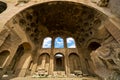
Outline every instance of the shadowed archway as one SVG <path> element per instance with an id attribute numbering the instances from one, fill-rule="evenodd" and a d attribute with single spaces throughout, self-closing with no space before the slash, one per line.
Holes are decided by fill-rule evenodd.
<path id="1" fill-rule="evenodd" d="M 24 43 L 20 45 L 17 50 L 14 56 L 12 61 L 11 62 L 10 67 L 11 65 L 11 72 L 12 70 L 14 75 L 15 74 L 17 76 L 25 76 L 29 66 L 31 58 L 31 54 L 30 50 L 31 52 L 31 47 L 29 43 Z M 23 74 L 23 72 L 24 72 L 24 73 Z"/>
<path id="2" fill-rule="evenodd" d="M 54 57 L 54 70 L 57 71 L 64 71 L 65 69 L 65 61 L 64 63 L 65 59 L 64 61 L 64 55 L 61 53 L 56 53 Z"/>
<path id="3" fill-rule="evenodd" d="M 71 53 L 69 56 L 69 61 L 70 69 L 70 73 L 73 73 L 73 75 L 76 71 L 80 71 L 81 69 L 80 65 L 81 65 L 79 56 L 75 53 Z"/>
<path id="4" fill-rule="evenodd" d="M 10 53 L 10 52 L 6 50 L 1 52 L 0 53 L 0 67 L 3 68 L 4 68 L 7 61 L 9 57 Z"/>
<path id="5" fill-rule="evenodd" d="M 39 57 L 38 62 L 37 71 L 43 70 L 48 74 L 49 73 L 50 65 L 50 55 L 47 53 L 42 53 Z"/>

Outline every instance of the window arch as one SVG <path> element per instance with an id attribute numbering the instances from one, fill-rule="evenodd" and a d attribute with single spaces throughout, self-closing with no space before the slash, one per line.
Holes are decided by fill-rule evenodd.
<path id="1" fill-rule="evenodd" d="M 70 37 L 66 39 L 67 41 L 67 48 L 76 48 L 75 41 L 72 37 Z"/>
<path id="2" fill-rule="evenodd" d="M 51 48 L 51 46 L 52 38 L 50 37 L 46 37 L 43 42 L 42 48 Z"/>
<path id="3" fill-rule="evenodd" d="M 55 48 L 64 48 L 64 41 L 61 37 L 57 37 L 55 40 L 54 45 Z"/>

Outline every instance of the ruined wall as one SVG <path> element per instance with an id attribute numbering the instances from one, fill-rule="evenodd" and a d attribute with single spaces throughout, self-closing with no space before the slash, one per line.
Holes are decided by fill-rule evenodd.
<path id="1" fill-rule="evenodd" d="M 119 17 L 120 17 L 120 0 L 110 0 L 109 3 L 109 7 L 111 10 L 111 12 L 115 14 Z"/>
<path id="2" fill-rule="evenodd" d="M 47 30 L 46 28 L 48 28 L 48 30 L 51 30 L 51 35 L 52 33 L 53 35 L 52 31 L 58 30 L 59 29 L 64 30 L 62 31 L 68 30 L 75 34 L 77 43 L 79 43 L 79 45 L 82 45 L 77 49 L 79 49 L 78 53 L 77 50 L 67 49 L 66 52 L 64 48 L 61 52 L 65 53 L 67 52 L 70 53 L 75 52 L 80 54 L 80 57 L 82 65 L 82 69 L 85 70 L 90 66 L 87 66 L 87 68 L 85 63 L 90 64 L 91 64 L 91 67 L 93 67 L 92 62 L 89 60 L 85 59 L 87 55 L 87 53 L 89 53 L 86 49 L 86 47 L 84 50 L 80 50 L 81 46 L 83 47 L 83 43 L 85 47 L 87 45 L 91 42 L 97 39 L 99 42 L 103 42 L 106 38 L 110 37 L 109 33 L 106 31 L 103 24 L 104 24 L 104 20 L 103 14 L 92 11 L 88 10 L 90 9 L 85 9 L 85 6 L 82 7 L 84 8 L 76 8 L 75 8 L 73 13 L 72 11 L 74 10 L 70 10 L 69 14 L 70 16 L 74 14 L 70 14 L 71 13 L 77 14 L 70 18 L 69 16 L 65 18 L 68 18 L 66 19 L 60 18 L 64 20 L 59 25 L 65 26 L 66 27 L 62 28 L 59 28 L 57 29 L 58 26 L 55 27 L 55 25 L 48 27 L 43 26 L 39 24 L 38 25 L 40 19 L 42 18 L 44 19 L 40 20 L 45 22 L 47 19 L 50 25 L 52 24 L 50 23 L 48 19 L 54 15 L 51 13 L 51 16 L 47 15 L 48 17 L 45 18 L 46 15 L 48 13 L 47 10 L 43 10 L 47 12 L 44 16 L 44 14 L 44 13 L 40 15 L 43 15 L 43 16 L 39 16 L 39 19 L 38 17 L 39 13 L 37 13 L 37 7 L 34 11 L 30 9 L 28 11 L 26 10 L 23 14 L 22 12 L 12 19 L 11 20 L 7 26 L 8 26 L 12 29 L 10 34 L 12 34 L 6 38 L 7 37 L 2 38 L 0 35 L 0 39 L 5 39 L 4 38 L 7 40 L 1 40 L 4 41 L 0 43 L 0 45 L 3 43 L 5 43 L 1 46 L 0 46 L 0 50 L 4 48 L 8 49 L 9 46 L 11 50 L 16 49 L 12 53 L 16 53 L 15 52 L 17 48 L 16 47 L 22 42 L 26 41 L 30 42 L 31 41 L 39 42 L 43 41 L 41 40 L 44 34 L 44 36 L 49 36 L 48 33 L 44 33 L 48 31 Z M 71 27 L 70 28 L 69 24 L 67 28 L 65 24 L 68 23 L 74 26 Z M 57 49 L 56 49 L 52 52 L 56 53 L 61 51 Z M 60 35 L 64 35 L 62 34 L 61 34 L 60 30 L 59 30 L 57 34 Z M 46 50 L 41 50 L 41 53 L 45 52 Z M 68 9 L 61 11 L 62 14 L 64 12 Z M 55 18 L 53 19 L 53 23 L 54 25 L 55 20 L 56 22 Z M 83 12 L 77 12 L 82 10 L 83 9 Z M 50 49 L 49 51 L 47 49 L 47 53 L 48 52 L 50 53 Z M 87 71 L 82 71 L 85 73 L 87 73 Z M 82 13 L 81 15 L 77 13 Z M 66 22 L 66 21 L 69 21 L 70 19 L 70 22 Z M 72 30 L 73 28 L 74 27 L 75 30 Z M 89 70 L 87 70 L 90 72 L 93 72 Z M 64 22 L 65 22 L 67 23 L 62 24 Z M 59 10 L 59 8 L 55 11 Z M 41 12 L 43 11 L 41 8 Z M 58 18 L 57 14 L 56 17 L 57 18 Z M 16 42 L 19 41 L 20 39 L 20 42 Z M 54 7 L 53 10 L 55 10 Z M 59 16 L 62 17 L 62 16 L 63 15 Z M 59 19 L 58 22 L 60 22 Z M 56 25 L 58 25 L 57 22 Z M 9 42 L 10 46 L 8 44 Z M 117 72 L 116 75 L 118 75 Z M 74 8 L 73 5 L 72 7 Z M 93 18 L 94 15 L 94 20 Z M 13 46 L 15 47 L 10 47 Z M 86 62 L 84 61 L 87 60 Z M 62 7 L 61 9 L 63 9 Z M 51 12 L 51 10 L 49 11 Z M 73 23 L 74 21 L 74 25 Z M 39 50 L 38 52 L 40 52 Z M 14 56 L 13 54 L 12 56 Z M 35 56 L 34 58 L 36 58 Z M 90 13 L 92 14 L 89 14 Z M 82 23 L 79 23 L 80 22 Z M 78 24 L 75 24 L 76 23 Z M 51 29 L 52 28 L 54 29 Z M 82 36 L 84 37 L 81 37 Z"/>
<path id="3" fill-rule="evenodd" d="M 105 7 L 108 5 L 109 0 L 91 0 L 92 2 L 97 4 L 98 6 Z"/>
<path id="4" fill-rule="evenodd" d="M 102 7 L 106 7 L 110 9 L 110 11 L 119 17 L 120 17 L 120 5 L 119 7 L 120 3 L 120 0 L 91 0 L 91 2 L 95 3 L 99 6 Z"/>
<path id="5" fill-rule="evenodd" d="M 95 67 L 94 70 L 97 75 L 103 79 L 110 80 L 118 80 L 120 79 L 119 75 L 120 77 L 120 56 L 119 58 L 120 54 L 120 44 L 117 43 L 113 37 L 111 37 L 109 38 L 103 42 L 103 45 L 96 50 L 91 53 L 91 58 Z"/>

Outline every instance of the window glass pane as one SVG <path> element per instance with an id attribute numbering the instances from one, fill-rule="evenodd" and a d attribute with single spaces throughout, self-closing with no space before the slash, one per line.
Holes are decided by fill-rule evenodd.
<path id="1" fill-rule="evenodd" d="M 51 48 L 51 44 L 52 38 L 48 37 L 44 39 L 43 43 L 42 48 Z"/>
<path id="2" fill-rule="evenodd" d="M 55 45 L 54 43 L 55 47 L 56 48 L 64 48 L 64 41 L 61 37 L 57 37 L 55 40 Z"/>
<path id="3" fill-rule="evenodd" d="M 73 38 L 67 38 L 67 48 L 76 48 L 75 42 Z"/>

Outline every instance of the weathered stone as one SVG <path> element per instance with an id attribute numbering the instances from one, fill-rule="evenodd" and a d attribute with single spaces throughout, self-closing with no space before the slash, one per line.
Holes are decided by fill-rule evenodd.
<path id="1" fill-rule="evenodd" d="M 2 70 L 0 70 L 0 78 L 4 75 L 8 75 L 8 79 L 11 79 L 12 75 L 15 77 L 22 77 L 29 76 L 41 78 L 42 77 L 58 78 L 62 78 L 69 77 L 83 79 L 85 76 L 87 80 L 89 76 L 101 77 L 99 78 L 110 80 L 115 80 L 119 79 L 120 69 L 120 43 L 119 45 L 120 39 L 120 35 L 118 35 L 120 30 L 119 27 L 119 22 L 111 20 L 111 18 L 116 18 L 109 12 L 109 7 L 99 7 L 93 4 L 88 0 L 58 1 L 50 1 L 38 0 L 34 0 L 36 3 L 31 0 L 28 4 L 29 0 L 16 0 L 18 1 L 17 5 L 24 5 L 22 6 L 14 6 L 11 0 L 7 1 L 9 7 L 5 12 L 0 15 L 0 66 Z M 64 43 L 64 48 L 55 48 L 55 41 L 57 37 L 62 38 L 63 42 L 59 42 L 59 45 Z M 107 6 L 109 0 L 91 0 L 96 3 L 100 6 Z M 49 37 L 51 40 L 51 45 L 50 43 L 51 48 L 47 48 L 43 47 L 44 40 Z M 71 38 L 75 42 L 75 46 L 68 48 L 68 43 L 71 42 Z M 49 45 L 49 42 L 45 44 Z M 24 79 L 19 79 L 22 80 Z"/>
<path id="2" fill-rule="evenodd" d="M 110 0 L 90 0 L 93 2 L 97 4 L 98 6 L 105 7 L 108 5 L 109 1 Z"/>
<path id="3" fill-rule="evenodd" d="M 112 13 L 113 13 L 120 18 L 120 5 L 119 7 L 120 3 L 120 0 L 110 0 L 109 3 L 109 7 Z"/>
<path id="4" fill-rule="evenodd" d="M 16 4 L 14 5 L 16 6 L 22 4 L 29 2 L 29 0 L 18 0 Z"/>
<path id="5" fill-rule="evenodd" d="M 95 70 L 96 74 L 105 79 L 108 79 L 109 80 L 108 78 L 110 77 L 111 79 L 110 80 L 119 80 L 119 77 L 118 77 L 114 75 L 113 77 L 113 72 L 114 72 L 119 75 L 120 74 L 116 72 L 116 70 L 120 71 L 120 60 L 118 59 L 118 55 L 120 52 L 120 45 L 116 42 L 110 42 L 112 43 L 102 46 L 95 51 L 91 53 L 91 57 L 93 61 L 96 68 Z M 103 73 L 104 71 L 104 75 Z"/>

